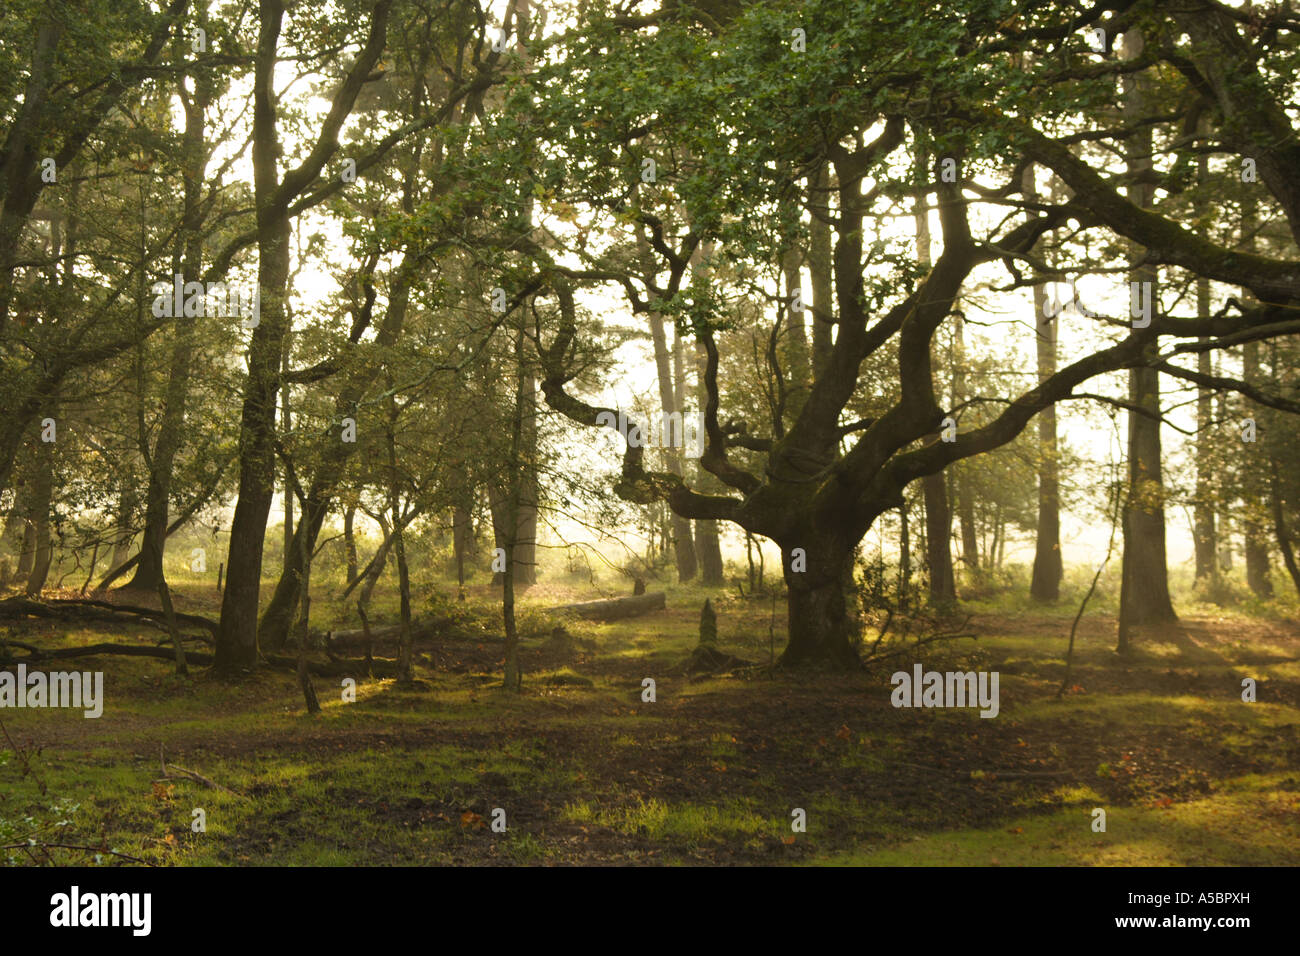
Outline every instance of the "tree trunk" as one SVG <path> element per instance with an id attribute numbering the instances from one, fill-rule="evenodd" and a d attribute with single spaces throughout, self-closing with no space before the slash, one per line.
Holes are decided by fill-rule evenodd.
<path id="1" fill-rule="evenodd" d="M 559 613 L 569 613 L 583 619 L 604 621 L 618 620 L 641 615 L 665 608 L 666 596 L 663 592 L 652 592 L 610 599 L 593 601 L 555 607 L 550 610 Z"/>
<path id="2" fill-rule="evenodd" d="M 47 580 L 52 559 L 52 545 L 50 531 L 50 514 L 53 486 L 54 442 L 41 442 L 37 444 L 29 514 L 32 533 L 32 562 L 26 585 L 26 593 L 30 596 L 39 596 Z"/>
<path id="3" fill-rule="evenodd" d="M 979 567 L 974 497 L 972 490 L 970 462 L 963 462 L 952 469 L 952 484 L 957 504 L 958 522 L 962 544 L 962 556 L 968 572 L 978 577 Z M 960 407 L 967 399 L 965 381 L 966 355 L 964 341 L 964 322 L 959 312 L 953 315 L 954 349 L 952 356 L 952 407 Z"/>
<path id="4" fill-rule="evenodd" d="M 702 584 L 712 587 L 722 586 L 724 582 L 724 567 L 720 547 L 720 535 L 717 521 L 712 519 L 702 519 L 695 522 L 695 543 Z M 707 400 L 704 378 L 704 371 L 707 364 L 707 355 L 702 343 L 696 342 L 697 393 L 697 408 L 704 409 Z M 679 399 L 678 406 L 684 408 L 685 378 L 682 341 L 678 338 L 675 342 L 675 384 Z M 717 482 L 712 475 L 697 467 L 697 487 L 704 491 L 717 486 Z M 698 248 L 691 264 L 694 270 L 700 253 Z"/>
<path id="5" fill-rule="evenodd" d="M 1141 414 L 1129 413 L 1129 498 L 1126 507 L 1123 571 L 1129 582 L 1130 623 L 1140 625 L 1177 620 L 1169 594 L 1166 567 L 1165 520 L 1160 452 L 1159 422 Z M 1158 373 L 1152 369 L 1137 369 L 1130 372 L 1130 398 L 1133 403 L 1158 414 Z"/>
<path id="6" fill-rule="evenodd" d="M 1243 494 L 1244 506 L 1243 514 L 1244 550 L 1247 582 L 1252 592 L 1261 599 L 1269 599 L 1274 595 L 1270 574 L 1270 545 L 1266 519 L 1268 488 L 1257 444 L 1245 445 Z M 1258 387 L 1264 384 L 1260 373 L 1259 342 L 1250 342 L 1243 346 L 1243 380 L 1249 385 Z M 1258 419 L 1260 408 L 1249 401 L 1246 406 L 1250 414 Z"/>
<path id="7" fill-rule="evenodd" d="M 504 689 L 517 693 L 521 690 L 522 678 L 519 657 L 519 642 L 515 611 L 515 564 L 517 557 L 521 494 L 525 477 L 519 468 L 525 416 L 531 377 L 525 373 L 523 349 L 524 332 L 522 318 L 515 349 L 518 371 L 515 410 L 512 426 L 510 455 L 511 477 L 505 505 L 505 524 L 507 535 L 504 544 L 506 559 L 502 582 L 503 598 L 502 607 L 505 636 L 505 654 L 503 683 Z"/>
<path id="8" fill-rule="evenodd" d="M 258 612 L 264 541 L 275 482 L 275 422 L 281 357 L 288 328 L 286 301 L 290 269 L 291 202 L 317 180 L 328 154 L 328 141 L 335 139 L 367 75 L 383 54 L 390 3 L 382 0 L 374 6 L 367 43 L 339 87 L 316 144 L 303 164 L 281 176 L 278 167 L 281 149 L 274 81 L 285 5 L 277 0 L 262 0 L 255 61 L 252 151 L 257 228 L 259 316 L 251 335 L 241 413 L 239 489 L 231 527 L 227 579 L 214 657 L 217 670 L 228 674 L 256 668 L 258 657 Z"/>
<path id="9" fill-rule="evenodd" d="M 662 315 L 652 311 L 649 315 L 659 388 L 661 409 L 666 423 L 673 414 L 684 411 L 676 405 L 670 358 Z M 695 579 L 698 569 L 690 521 L 668 508 L 675 562 L 679 583 Z M 685 436 L 662 434 L 666 446 L 663 450 L 669 472 L 679 477 L 683 475 L 682 448 L 675 446 L 674 441 L 684 445 Z"/>
<path id="10" fill-rule="evenodd" d="M 925 505 L 927 562 L 929 569 L 929 592 L 931 605 L 939 606 L 951 605 L 956 602 L 955 582 L 950 543 L 951 531 L 951 517 L 943 472 L 922 478 Z"/>
<path id="11" fill-rule="evenodd" d="M 1297 561 L 1291 536 L 1286 520 L 1285 507 L 1279 474 L 1279 461 L 1275 458 L 1270 458 L 1270 495 L 1276 540 L 1283 556 L 1284 564 L 1291 578 L 1298 595 L 1300 595 L 1300 565 Z"/>
<path id="12" fill-rule="evenodd" d="M 409 683 L 413 681 L 413 656 L 409 573 L 404 543 L 404 524 L 401 506 L 400 481 L 396 451 L 395 432 L 398 414 L 395 398 L 390 400 L 390 418 L 386 436 L 390 474 L 389 503 L 393 524 L 393 548 L 398 574 L 400 623 L 398 665 L 399 681 Z"/>
<path id="13" fill-rule="evenodd" d="M 1128 648 L 1128 627 L 1176 620 L 1168 588 L 1160 416 L 1159 375 L 1153 368 L 1132 368 L 1129 373 L 1129 402 L 1146 412 L 1128 411 L 1129 488 L 1125 507 L 1121 599 L 1121 649 Z M 1126 164 L 1129 173 L 1139 175 L 1152 169 L 1152 136 L 1149 127 L 1131 139 Z M 1129 272 L 1130 282 L 1140 283 L 1138 295 L 1146 302 L 1145 284 L 1149 284 L 1149 303 L 1153 317 L 1158 304 L 1157 271 L 1154 266 L 1143 266 Z M 1126 84 L 1125 101 L 1127 110 L 1141 110 L 1146 96 L 1145 81 L 1128 80 Z M 1134 205 L 1147 209 L 1154 204 L 1154 188 L 1147 182 L 1138 182 L 1127 188 Z M 1137 29 L 1124 33 L 1123 48 L 1126 59 L 1140 56 L 1144 40 Z M 1133 261 L 1142 259 L 1142 249 L 1131 249 Z M 1148 348 L 1154 351 L 1158 346 L 1154 336 Z"/>
<path id="14" fill-rule="evenodd" d="M 520 469 L 515 521 L 513 574 L 516 584 L 526 588 L 537 582 L 537 533 L 539 490 L 538 459 L 539 454 L 537 420 L 538 410 L 536 381 L 530 370 L 526 372 L 523 384 Z"/>
<path id="15" fill-rule="evenodd" d="M 30 575 L 35 562 L 36 544 L 36 532 L 34 523 L 30 518 L 32 503 L 29 499 L 26 503 L 28 510 L 28 519 L 25 523 L 23 537 L 15 575 L 15 583 L 26 580 Z"/>
<path id="16" fill-rule="evenodd" d="M 856 643 L 858 636 L 854 631 L 844 589 L 845 569 L 851 567 L 853 549 L 823 540 L 817 549 L 805 549 L 806 571 L 793 571 L 790 549 L 782 546 L 782 561 L 789 594 L 788 613 L 789 641 L 779 661 L 781 667 L 819 666 L 843 670 L 858 667 L 859 659 Z"/>
<path id="17" fill-rule="evenodd" d="M 277 119 L 273 96 L 273 78 L 283 7 L 264 3 L 257 50 L 253 159 L 257 202 L 259 323 L 252 329 L 248 355 L 248 372 L 242 395 L 238 496 L 231 525 L 226 584 L 215 651 L 216 669 L 226 673 L 255 669 L 258 659 L 258 617 L 264 541 L 275 485 L 275 423 L 280 371 L 287 321 L 285 298 L 289 279 L 291 222 L 287 202 L 273 199 L 279 188 Z"/>
<path id="18" fill-rule="evenodd" d="M 828 164 L 822 164 L 812 181 L 810 193 L 810 242 L 808 259 L 812 296 L 812 359 L 814 379 L 820 379 L 829 360 L 833 344 L 832 337 L 833 324 L 830 319 L 835 313 L 835 306 L 832 300 L 832 253 L 829 203 L 831 180 Z"/>
<path id="19" fill-rule="evenodd" d="M 1060 506 L 1056 414 L 1055 405 L 1050 405 L 1038 413 L 1038 492 L 1035 552 L 1032 570 L 1030 592 L 1033 599 L 1045 602 L 1057 601 L 1063 572 L 1063 559 L 1060 542 Z M 1042 383 L 1057 372 L 1058 316 L 1048 315 L 1048 301 L 1044 285 L 1038 284 L 1033 287 L 1038 381 Z M 1023 174 L 1024 191 L 1027 201 L 1037 200 L 1035 168 L 1031 163 Z"/>
<path id="20" fill-rule="evenodd" d="M 1195 444 L 1194 538 L 1195 580 L 1209 579 L 1211 597 L 1217 599 L 1220 591 L 1217 552 L 1214 475 L 1216 470 L 1212 463 L 1212 455 L 1213 393 L 1208 387 L 1197 386 L 1197 426 Z M 1210 283 L 1206 277 L 1198 277 L 1196 284 L 1197 318 L 1203 322 L 1211 316 Z M 1204 376 L 1213 375 L 1212 354 L 1208 349 L 1197 353 L 1197 373 Z M 1198 179 L 1202 184 L 1208 182 L 1208 157 L 1203 154 L 1198 157 Z M 1197 215 L 1202 217 L 1208 210 L 1208 204 L 1202 200 L 1197 206 Z M 1204 345 L 1209 340 L 1203 337 L 1197 341 Z"/>
<path id="21" fill-rule="evenodd" d="M 474 548 L 473 519 L 472 500 L 458 500 L 453 508 L 453 545 L 460 599 L 464 598 L 465 573 L 467 561 L 472 560 Z"/>
<path id="22" fill-rule="evenodd" d="M 1051 405 L 1038 413 L 1039 460 L 1038 465 L 1038 503 L 1035 552 L 1030 589 L 1032 598 L 1043 602 L 1057 601 L 1063 573 L 1063 559 L 1060 542 L 1060 490 L 1055 406 Z M 1040 287 L 1035 287 L 1036 312 L 1038 316 L 1038 366 L 1040 383 L 1056 372 L 1056 320 L 1042 315 L 1045 298 Z"/>
<path id="23" fill-rule="evenodd" d="M 1258 444 L 1244 446 L 1241 469 L 1242 524 L 1247 583 L 1252 592 L 1261 599 L 1272 598 L 1273 590 L 1269 571 L 1270 549 L 1268 533 L 1267 477 Z M 1242 201 L 1240 248 L 1249 253 L 1256 252 L 1256 230 L 1258 226 L 1258 211 L 1255 199 L 1248 190 Z M 1257 387 L 1262 385 L 1260 370 L 1260 346 L 1258 342 L 1249 342 L 1242 346 L 1242 379 L 1246 384 Z M 1259 305 L 1250 289 L 1241 289 L 1241 298 L 1246 308 Z M 1258 418 L 1261 409 L 1247 399 L 1244 403 L 1248 415 Z"/>
<path id="24" fill-rule="evenodd" d="M 941 471 L 923 478 L 927 558 L 930 580 L 929 587 L 931 604 L 939 606 L 950 605 L 956 602 L 955 581 L 951 555 L 951 518 L 945 474 Z M 931 265 L 931 235 L 927 209 L 928 197 L 927 193 L 919 197 L 914 207 L 914 219 L 918 262 L 926 269 Z M 928 158 L 924 150 L 918 148 L 916 158 L 918 176 L 929 177 Z"/>
<path id="25" fill-rule="evenodd" d="M 788 423 L 794 421 L 807 398 L 811 369 L 806 322 L 807 307 L 802 304 L 802 253 L 797 244 L 793 243 L 784 251 L 781 264 L 785 285 L 784 308 L 789 329 L 782 372 L 782 377 L 787 383 L 784 412 Z M 794 309 L 797 297 L 800 308 Z"/>
<path id="26" fill-rule="evenodd" d="M 698 559 L 701 570 L 701 583 L 712 587 L 721 586 L 724 582 L 724 567 L 720 547 L 720 540 L 717 520 L 702 519 L 695 522 L 695 541 Z"/>
<path id="27" fill-rule="evenodd" d="M 132 527 L 137 500 L 134 489 L 129 480 L 124 477 L 119 489 L 117 512 L 117 531 L 112 554 L 112 567 L 117 568 L 128 560 L 134 535 Z"/>
<path id="28" fill-rule="evenodd" d="M 195 353 L 197 323 L 186 321 L 177 323 L 163 403 L 163 411 L 149 469 L 145 518 L 140 556 L 134 575 L 125 588 L 158 591 L 165 580 L 163 561 L 168 524 L 170 491 L 175 460 L 184 440 L 184 419 Z M 210 99 L 206 84 L 197 82 L 193 96 L 181 98 L 186 117 L 182 153 L 184 160 L 184 180 L 182 230 L 185 240 L 184 259 L 181 270 L 185 282 L 199 281 L 202 273 L 202 209 L 200 203 L 205 172 L 204 115 Z"/>
<path id="29" fill-rule="evenodd" d="M 899 586 L 898 599 L 899 610 L 906 612 L 910 606 L 911 580 L 911 548 L 908 505 L 906 498 L 899 509 L 900 523 L 899 552 Z"/>
<path id="30" fill-rule="evenodd" d="M 1211 389 L 1197 386 L 1197 432 L 1195 449 L 1196 467 L 1194 515 L 1195 580 L 1209 579 L 1214 584 L 1219 579 L 1218 552 L 1215 506 L 1215 468 L 1212 462 L 1212 434 L 1213 414 Z M 1198 280 L 1198 317 L 1209 318 L 1209 284 L 1207 280 Z M 1204 351 L 1197 355 L 1197 373 L 1208 376 L 1213 373 L 1210 352 Z M 1217 594 L 1218 588 L 1211 586 L 1212 593 Z"/>
<path id="31" fill-rule="evenodd" d="M 348 505 L 344 514 L 344 538 L 346 561 L 346 574 L 349 581 L 356 577 L 358 569 L 358 558 L 354 526 L 356 510 L 355 505 Z"/>
<path id="32" fill-rule="evenodd" d="M 294 554 L 301 551 L 301 547 L 295 547 L 294 522 L 294 492 L 289 468 L 286 464 L 283 468 L 282 496 L 283 500 L 282 544 L 282 574 L 295 563 Z M 285 386 L 282 393 L 281 416 L 281 431 L 287 443 L 291 428 L 290 388 Z M 285 372 L 290 368 L 287 353 L 281 367 Z M 287 352 L 288 336 L 286 336 L 286 354 Z"/>

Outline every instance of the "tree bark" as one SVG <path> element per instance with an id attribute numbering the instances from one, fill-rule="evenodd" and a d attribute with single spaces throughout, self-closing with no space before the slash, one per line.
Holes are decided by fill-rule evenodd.
<path id="1" fill-rule="evenodd" d="M 29 517 L 32 534 L 32 565 L 26 581 L 26 594 L 35 597 L 40 594 L 47 580 L 52 559 L 52 545 L 50 531 L 50 516 L 53 488 L 54 443 L 39 441 L 36 448 Z"/>
<path id="2" fill-rule="evenodd" d="M 1244 508 L 1243 513 L 1244 550 L 1247 584 L 1257 597 L 1267 600 L 1274 595 L 1270 572 L 1270 544 L 1267 523 L 1268 504 L 1266 500 L 1269 492 L 1258 442 L 1244 445 L 1246 453 L 1243 457 L 1244 484 L 1243 491 Z M 1243 345 L 1243 380 L 1249 385 L 1257 387 L 1264 384 L 1260 373 L 1259 342 L 1251 342 Z M 1258 419 L 1260 409 L 1248 401 L 1246 407 L 1251 415 Z"/>
<path id="3" fill-rule="evenodd" d="M 1054 404 L 1038 413 L 1038 494 L 1034 560 L 1032 568 L 1030 592 L 1033 599 L 1045 602 L 1057 601 L 1063 572 L 1063 559 L 1060 542 L 1060 507 L 1056 414 Z M 1057 372 L 1058 315 L 1048 315 L 1048 299 L 1043 284 L 1033 286 L 1038 380 L 1041 384 Z M 1023 175 L 1024 193 L 1027 200 L 1034 201 L 1038 198 L 1034 166 L 1030 163 Z"/>
<path id="4" fill-rule="evenodd" d="M 1207 386 L 1197 385 L 1197 427 L 1195 445 L 1194 537 L 1195 581 L 1209 579 L 1211 596 L 1217 599 L 1219 592 L 1219 574 L 1215 503 L 1215 469 L 1212 462 L 1213 393 Z M 1211 316 L 1210 281 L 1202 276 L 1196 280 L 1197 318 L 1203 321 Z M 1213 375 L 1212 355 L 1208 349 L 1197 353 L 1197 373 L 1204 376 Z M 1208 159 L 1203 153 L 1198 159 L 1198 178 L 1203 184 L 1208 178 Z M 1203 215 L 1207 204 L 1202 202 L 1197 215 Z M 1203 344 L 1209 340 L 1203 337 L 1198 340 Z"/>
<path id="5" fill-rule="evenodd" d="M 810 243 L 808 260 L 812 295 L 812 359 L 814 380 L 820 379 L 825 372 L 831 353 L 834 309 L 832 281 L 832 251 L 829 201 L 831 186 L 829 164 L 822 163 L 812 181 L 810 191 Z"/>
<path id="6" fill-rule="evenodd" d="M 1279 474 L 1279 461 L 1275 458 L 1270 458 L 1270 494 L 1275 536 L 1287 570 L 1298 595 L 1300 595 L 1300 568 L 1294 552 L 1294 546 L 1285 515 L 1285 504 Z"/>
<path id="7" fill-rule="evenodd" d="M 702 585 L 713 587 L 724 585 L 724 566 L 720 548 L 719 526 L 715 519 L 700 519 L 695 522 L 695 544 Z M 685 408 L 685 391 L 684 350 L 682 340 L 678 336 L 675 340 L 675 389 L 678 401 L 678 407 Z M 707 361 L 704 344 L 696 342 L 697 389 L 697 407 L 703 409 L 707 400 L 704 378 L 704 371 Z M 714 481 L 702 469 L 698 469 L 699 483 L 703 488 L 713 487 Z M 697 269 L 701 254 L 699 248 L 692 260 L 692 269 Z"/>
<path id="8" fill-rule="evenodd" d="M 670 359 L 662 314 L 653 312 L 649 314 L 658 380 L 661 408 L 665 423 L 669 421 L 669 417 L 684 411 L 676 405 L 675 400 Z M 674 557 L 679 582 L 694 580 L 698 570 L 694 542 L 692 538 L 690 520 L 670 510 L 669 515 Z M 663 434 L 665 446 L 662 450 L 670 473 L 679 476 L 683 476 L 682 449 L 673 445 L 673 440 L 684 443 L 684 436 L 670 436 Z"/>
<path id="9" fill-rule="evenodd" d="M 822 666 L 838 669 L 850 669 L 858 666 L 857 635 L 854 631 L 844 589 L 845 569 L 851 567 L 853 550 L 839 542 L 820 540 L 817 548 L 804 548 L 807 570 L 794 572 L 791 550 L 782 545 L 782 562 L 789 595 L 788 612 L 789 641 L 779 660 L 780 666 L 788 668 Z"/>
<path id="10" fill-rule="evenodd" d="M 662 592 L 649 593 L 561 606 L 550 609 L 558 613 L 570 613 L 583 619 L 608 621 L 623 619 L 665 609 L 666 595 Z"/>
<path id="11" fill-rule="evenodd" d="M 389 398 L 389 419 L 386 437 L 389 469 L 389 504 L 393 525 L 393 549 L 399 578 L 399 606 L 400 622 L 398 662 L 399 680 L 406 683 L 413 682 L 413 657 L 411 601 L 410 581 L 404 542 L 404 524 L 401 501 L 400 482 L 401 477 L 397 459 L 395 433 L 398 415 L 396 399 Z"/>
<path id="12" fill-rule="evenodd" d="M 163 403 L 163 411 L 149 469 L 145 517 L 140 557 L 135 573 L 125 588 L 158 591 L 165 580 L 163 561 L 168 524 L 170 492 L 176 457 L 184 441 L 184 421 L 196 345 L 196 322 L 182 321 L 177 323 Z M 184 182 L 182 228 L 185 244 L 182 271 L 185 282 L 199 281 L 202 273 L 202 211 L 200 203 L 206 163 L 204 135 L 204 118 L 209 99 L 207 84 L 198 82 L 193 95 L 180 97 L 185 113 L 185 129 L 182 147 Z"/>
<path id="13" fill-rule="evenodd" d="M 358 569 L 358 558 L 354 526 L 356 506 L 349 504 L 344 513 L 344 539 L 346 562 L 346 571 L 347 579 L 351 580 L 356 577 Z"/>
<path id="14" fill-rule="evenodd" d="M 1129 374 L 1129 403 L 1137 410 L 1128 411 L 1128 497 L 1125 505 L 1119 651 L 1129 649 L 1129 627 L 1177 620 L 1168 591 L 1160 419 L 1159 374 L 1154 368 L 1131 368 Z M 1152 170 L 1152 137 L 1150 127 L 1132 137 L 1125 165 L 1130 174 L 1139 176 Z M 1158 304 L 1158 272 L 1154 266 L 1143 266 L 1130 271 L 1129 280 L 1149 287 L 1152 321 Z M 1145 105 L 1148 84 L 1143 80 L 1125 80 L 1125 110 L 1138 115 Z M 1138 182 L 1128 187 L 1133 204 L 1146 209 L 1154 205 L 1154 189 L 1149 183 Z M 1144 41 L 1137 29 L 1124 33 L 1123 54 L 1130 59 L 1141 55 Z M 1141 261 L 1141 248 L 1131 249 L 1133 261 Z M 1158 347 L 1154 335 L 1146 348 L 1152 352 Z M 1139 284 L 1139 296 L 1146 301 L 1144 286 Z"/>
<path id="15" fill-rule="evenodd" d="M 951 605 L 956 602 L 955 579 L 951 554 L 951 518 L 945 473 L 941 471 L 925 477 L 922 481 L 925 513 L 927 561 L 929 569 L 929 585 L 930 603 L 939 606 Z M 925 268 L 931 267 L 931 234 L 928 216 L 928 192 L 917 199 L 914 212 L 918 262 Z M 917 174 L 927 180 L 929 176 L 928 159 L 925 150 L 917 149 Z"/>
<path id="16" fill-rule="evenodd" d="M 330 111 L 311 151 L 304 163 L 280 177 L 278 160 L 281 153 L 274 79 L 285 5 L 283 0 L 261 0 L 254 85 L 253 150 L 254 191 L 257 205 L 259 320 L 251 335 L 241 417 L 239 491 L 231 527 L 227 577 L 215 655 L 217 670 L 228 674 L 255 668 L 258 660 L 258 614 L 264 540 L 275 481 L 275 421 L 281 356 L 287 328 L 286 294 L 290 269 L 291 201 L 312 184 L 337 146 L 337 137 L 363 83 L 383 53 L 390 2 L 382 0 L 375 5 L 368 40 L 333 97 Z"/>
<path id="17" fill-rule="evenodd" d="M 975 515 L 975 506 L 971 477 L 970 462 L 962 462 L 952 469 L 954 491 L 957 504 L 958 522 L 962 544 L 962 558 L 969 574 L 977 576 L 980 570 Z M 959 312 L 953 315 L 954 331 L 954 349 L 952 359 L 953 376 L 952 401 L 953 407 L 960 407 L 967 400 L 965 378 L 966 356 L 964 340 L 964 320 Z"/>

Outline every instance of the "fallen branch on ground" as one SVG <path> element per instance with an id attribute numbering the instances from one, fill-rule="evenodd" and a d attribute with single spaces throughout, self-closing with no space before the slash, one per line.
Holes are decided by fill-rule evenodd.
<path id="1" fill-rule="evenodd" d="M 144 622 L 160 630 L 168 630 L 163 610 L 129 605 L 119 605 L 91 599 L 62 599 L 40 602 L 23 597 L 13 597 L 0 601 L 0 618 L 36 617 L 60 620 L 83 620 L 138 624 Z M 177 612 L 176 617 L 177 623 L 201 628 L 207 631 L 215 638 L 219 626 L 216 622 L 198 615 Z"/>
<path id="2" fill-rule="evenodd" d="M 569 613 L 585 619 L 604 620 L 614 620 L 641 615 L 658 610 L 664 610 L 666 606 L 666 596 L 662 591 L 654 593 L 587 602 L 556 607 L 548 609 L 551 613 Z"/>
<path id="3" fill-rule="evenodd" d="M 175 654 L 171 648 L 145 645 L 101 644 L 87 646 L 37 650 L 28 656 L 0 658 L 0 666 L 6 667 L 21 664 L 31 665 L 56 660 L 86 657 L 102 654 L 147 657 L 174 662 Z M 378 677 L 398 676 L 397 660 L 376 659 L 370 667 L 361 659 L 338 659 L 330 662 L 308 662 L 307 669 L 313 676 L 338 677 L 357 676 L 372 672 Z M 263 658 L 264 663 L 278 669 L 297 671 L 297 658 L 283 655 L 269 655 Z M 213 655 L 187 651 L 187 660 L 193 664 L 203 666 L 211 665 L 214 661 Z"/>
<path id="4" fill-rule="evenodd" d="M 155 863 L 115 851 L 102 848 L 83 845 L 60 843 L 49 843 L 40 841 L 0 845 L 0 850 L 24 849 L 22 850 L 57 848 L 77 850 L 99 854 L 106 854 L 144 865 L 149 866 L 158 866 Z"/>
<path id="5" fill-rule="evenodd" d="M 165 760 L 164 746 L 160 743 L 160 763 L 162 768 L 163 780 L 175 779 L 174 774 L 201 784 L 209 788 L 225 792 L 246 799 L 247 796 L 222 785 L 194 771 L 174 765 L 168 764 Z"/>

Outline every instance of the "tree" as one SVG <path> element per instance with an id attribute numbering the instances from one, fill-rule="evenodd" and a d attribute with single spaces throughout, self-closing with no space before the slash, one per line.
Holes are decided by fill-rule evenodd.
<path id="1" fill-rule="evenodd" d="M 1124 68 L 1114 61 L 1083 69 L 1092 56 L 1076 37 L 1080 19 L 1055 8 L 1028 32 L 975 3 L 941 20 L 868 2 L 846 18 L 838 4 L 805 5 L 799 20 L 817 41 L 817 55 L 801 60 L 783 42 L 787 13 L 778 7 L 748 7 L 726 22 L 697 27 L 687 13 L 658 15 L 653 34 L 629 31 L 595 13 L 530 89 L 529 138 L 548 138 L 551 158 L 525 144 L 517 147 L 517 168 L 535 170 L 538 187 L 589 210 L 594 222 L 647 229 L 661 267 L 647 283 L 616 254 L 580 254 L 581 266 L 567 266 L 538 246 L 530 249 L 558 307 L 558 321 L 541 347 L 543 392 L 549 405 L 576 423 L 596 427 L 609 411 L 573 393 L 568 358 L 578 336 L 573 288 L 582 283 L 617 282 L 636 312 L 657 308 L 693 329 L 703 351 L 707 444 L 700 464 L 728 490 L 705 494 L 669 473 L 649 472 L 638 448 L 626 447 L 614 488 L 630 501 L 662 498 L 685 517 L 730 521 L 779 543 L 790 597 L 786 663 L 852 663 L 855 657 L 842 582 L 861 536 L 884 511 L 898 507 L 907 484 L 1011 441 L 1039 413 L 1098 376 L 1131 368 L 1194 376 L 1151 348 L 1159 338 L 1207 338 L 1220 349 L 1233 337 L 1268 338 L 1297 288 L 1289 264 L 1220 248 L 1116 187 L 1103 150 L 1076 157 L 1066 131 L 1051 136 L 1029 119 L 1042 110 L 1071 110 L 1091 139 L 1131 140 L 1131 114 L 1114 130 L 1094 107 Z M 930 440 L 946 416 L 933 387 L 934 343 L 975 268 L 1005 262 L 1014 277 L 1039 238 L 1072 218 L 1143 247 L 1146 269 L 1163 264 L 1250 286 L 1266 305 L 1204 320 L 1157 313 L 1141 328 L 1099 319 L 1093 344 L 1081 357 L 961 427 L 953 442 Z M 789 242 L 769 227 L 794 174 L 828 162 L 835 175 L 834 263 L 838 331 L 825 368 L 794 421 L 769 435 L 750 435 L 722 417 L 716 318 L 733 287 L 721 272 L 724 263 L 774 262 Z M 942 252 L 928 269 L 867 235 L 908 188 L 894 173 L 899 151 L 917 155 L 908 124 L 925 127 L 941 165 L 936 180 L 919 187 L 936 195 Z M 845 424 L 841 415 L 860 387 L 859 367 L 888 357 L 893 377 L 876 416 Z M 629 189 L 636 142 L 652 132 L 658 142 L 682 144 L 660 163 L 657 195 Z M 1024 202 L 1016 160 L 1037 162 L 1061 178 L 1070 194 L 1058 203 Z M 1020 216 L 976 235 L 970 208 L 983 196 L 1012 201 Z M 619 80 L 631 69 L 693 78 L 628 95 Z M 1134 412 L 1135 460 L 1149 470 L 1159 462 L 1147 428 Z M 905 70 L 872 59 L 873 51 L 906 47 L 927 52 Z M 1154 374 L 1138 374 L 1130 406 L 1152 409 Z M 1044 47 L 1028 74 L 1005 51 L 1027 45 Z M 720 256 L 705 258 L 708 282 L 688 268 L 697 250 L 712 239 Z M 673 225 L 665 211 L 684 201 L 690 226 Z M 963 164 L 1004 181 L 991 188 L 978 182 Z M 755 76 L 752 65 L 780 60 L 784 68 Z M 726 116 L 716 110 L 716 90 L 728 90 Z M 1285 204 L 1291 187 L 1279 187 L 1275 195 Z"/>
<path id="2" fill-rule="evenodd" d="M 287 332 L 285 296 L 290 270 L 291 204 L 314 184 L 337 147 L 337 137 L 366 79 L 384 51 L 391 0 L 378 0 L 370 20 L 362 49 L 337 88 L 320 132 L 303 161 L 282 175 L 277 167 L 282 150 L 274 78 L 285 11 L 283 0 L 261 0 L 254 95 L 253 161 L 257 218 L 259 320 L 251 335 L 248 354 L 249 369 L 242 400 L 238 498 L 231 527 L 227 575 L 215 652 L 216 667 L 229 673 L 249 669 L 257 665 L 257 628 L 263 540 L 272 497 L 275 471 L 274 426 L 283 342 Z"/>

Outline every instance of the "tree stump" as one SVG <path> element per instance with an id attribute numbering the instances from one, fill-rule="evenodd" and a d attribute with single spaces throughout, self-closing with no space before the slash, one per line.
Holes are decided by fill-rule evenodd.
<path id="1" fill-rule="evenodd" d="M 712 647 L 717 645 L 717 629 L 716 614 L 712 608 L 710 599 L 706 599 L 702 609 L 699 630 L 699 647 Z"/>

